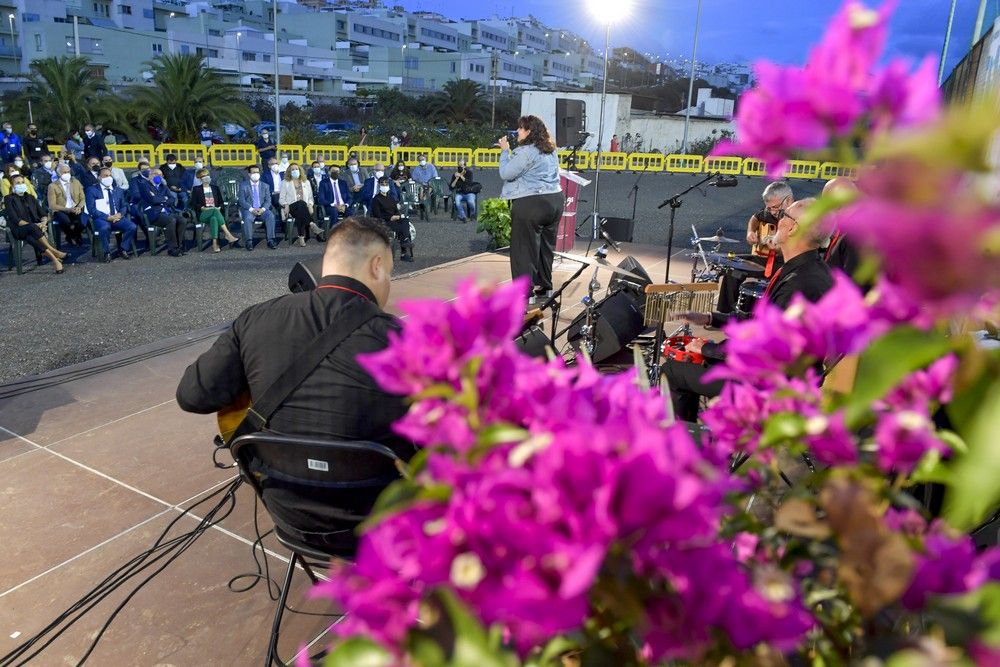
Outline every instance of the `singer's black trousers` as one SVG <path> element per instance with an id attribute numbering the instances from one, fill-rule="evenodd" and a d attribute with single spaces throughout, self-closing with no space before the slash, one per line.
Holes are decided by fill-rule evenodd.
<path id="1" fill-rule="evenodd" d="M 564 205 L 564 196 L 562 192 L 528 196 L 511 200 L 511 215 L 512 221 L 510 254 L 512 279 L 529 275 L 535 291 L 549 291 L 553 290 L 552 279 L 552 269 L 558 226 L 561 219 Z"/>

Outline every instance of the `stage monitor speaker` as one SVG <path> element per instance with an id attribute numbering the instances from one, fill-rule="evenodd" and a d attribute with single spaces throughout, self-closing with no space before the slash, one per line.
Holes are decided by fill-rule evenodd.
<path id="1" fill-rule="evenodd" d="M 640 308 L 645 308 L 645 293 L 644 289 L 646 285 L 652 284 L 652 280 L 639 262 L 633 256 L 629 255 L 618 264 L 618 268 L 624 269 L 640 277 L 638 281 L 629 277 L 616 273 L 612 275 L 608 285 L 608 295 L 622 291 L 629 293 L 637 302 Z"/>
<path id="2" fill-rule="evenodd" d="M 602 227 L 612 239 L 618 242 L 633 242 L 634 220 L 626 218 L 605 217 L 601 216 Z"/>
<path id="3" fill-rule="evenodd" d="M 557 98 L 555 103 L 556 143 L 558 147 L 571 147 L 577 145 L 584 136 L 586 125 L 585 102 L 580 100 Z"/>
<path id="4" fill-rule="evenodd" d="M 609 358 L 633 341 L 645 329 L 642 309 L 634 298 L 626 292 L 618 292 L 606 298 L 597 305 L 597 318 L 595 347 L 591 357 L 592 361 L 599 362 Z M 586 312 L 575 318 L 567 332 L 567 339 L 575 348 L 580 349 L 584 343 L 582 329 L 586 323 Z"/>

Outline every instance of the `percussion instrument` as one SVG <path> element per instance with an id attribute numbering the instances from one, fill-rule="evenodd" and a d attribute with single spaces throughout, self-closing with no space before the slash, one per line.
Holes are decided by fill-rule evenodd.
<path id="1" fill-rule="evenodd" d="M 555 252 L 554 255 L 590 266 L 601 267 L 618 274 L 626 276 L 643 284 L 649 279 L 647 277 L 640 276 L 625 269 L 614 265 L 601 257 L 588 257 L 560 252 Z"/>
<path id="2" fill-rule="evenodd" d="M 767 284 L 765 281 L 759 280 L 753 281 L 747 280 L 740 286 L 738 298 L 734 309 L 739 313 L 746 315 L 752 314 L 753 308 L 759 300 L 763 297 Z"/>
<path id="3" fill-rule="evenodd" d="M 712 252 L 707 252 L 705 255 L 710 265 L 717 265 L 727 270 L 738 270 L 753 275 L 763 275 L 764 267 L 753 262 L 738 257 L 733 253 L 729 253 L 725 254 Z"/>
<path id="4" fill-rule="evenodd" d="M 718 286 L 714 283 L 682 283 L 678 284 L 652 284 L 645 287 L 646 298 L 644 310 L 644 321 L 647 326 L 654 326 L 667 321 L 672 313 L 687 311 L 709 312 L 715 309 L 718 296 Z"/>
<path id="5" fill-rule="evenodd" d="M 685 349 L 688 344 L 697 337 L 688 335 L 669 336 L 665 341 L 662 350 L 662 355 L 664 359 L 671 359 L 679 362 L 700 364 L 704 363 L 704 358 L 702 354 L 697 352 L 690 352 Z"/>
<path id="6" fill-rule="evenodd" d="M 739 240 L 723 236 L 717 233 L 715 236 L 695 238 L 694 242 L 697 243 L 703 242 L 708 243 L 739 243 Z"/>

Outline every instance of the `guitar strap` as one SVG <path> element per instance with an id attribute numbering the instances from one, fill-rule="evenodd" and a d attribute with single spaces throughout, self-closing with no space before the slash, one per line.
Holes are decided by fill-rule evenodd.
<path id="1" fill-rule="evenodd" d="M 772 274 L 774 267 L 776 254 L 775 251 L 771 250 L 768 256 L 765 268 L 764 275 L 765 278 L 770 278 Z"/>
<path id="2" fill-rule="evenodd" d="M 260 431 L 266 428 L 271 417 L 292 392 L 317 368 L 319 364 L 345 340 L 358 329 L 379 314 L 380 310 L 367 299 L 357 299 L 349 304 L 337 314 L 334 324 L 329 325 L 318 334 L 295 360 L 253 403 L 246 416 L 234 433 L 230 441 L 241 435 Z"/>

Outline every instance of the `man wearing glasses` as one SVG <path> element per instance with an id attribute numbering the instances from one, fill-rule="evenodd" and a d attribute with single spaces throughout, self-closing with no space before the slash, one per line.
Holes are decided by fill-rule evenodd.
<path id="1" fill-rule="evenodd" d="M 774 239 L 784 259 L 784 264 L 775 270 L 769 281 L 763 299 L 783 309 L 787 308 L 795 294 L 801 294 L 811 302 L 817 302 L 833 285 L 832 273 L 816 250 L 829 234 L 821 225 L 813 225 L 806 229 L 800 229 L 799 221 L 816 199 L 810 198 L 795 202 L 778 213 Z M 696 338 L 684 347 L 688 352 L 701 353 L 706 359 L 706 365 L 676 361 L 669 358 L 661 367 L 668 380 L 677 419 L 696 422 L 700 396 L 715 397 L 722 391 L 723 382 L 704 383 L 701 378 L 711 365 L 725 358 L 725 341 L 715 342 Z M 695 325 L 722 328 L 734 315 L 717 312 L 709 313 L 687 312 L 679 316 Z"/>
<path id="2" fill-rule="evenodd" d="M 767 281 L 781 264 L 782 259 L 774 241 L 774 235 L 780 214 L 794 201 L 792 189 L 785 181 L 776 181 L 767 185 L 762 194 L 764 208 L 752 215 L 747 224 L 746 240 L 751 246 L 751 254 L 737 256 L 761 265 L 763 269 L 763 278 Z M 726 313 L 732 312 L 738 299 L 740 286 L 748 276 L 744 271 L 734 270 L 724 274 L 721 282 L 717 307 L 719 312 Z"/>

